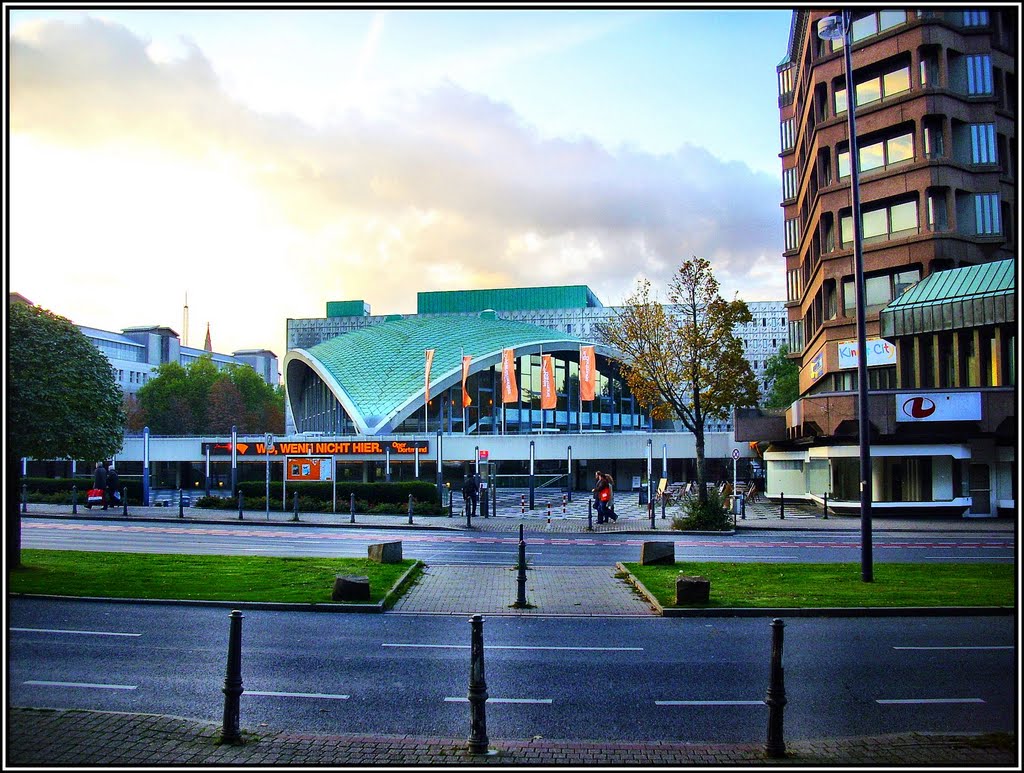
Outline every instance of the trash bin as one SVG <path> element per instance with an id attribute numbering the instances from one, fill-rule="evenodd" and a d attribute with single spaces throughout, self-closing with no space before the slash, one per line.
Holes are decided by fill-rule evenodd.
<path id="1" fill-rule="evenodd" d="M 733 512 L 736 515 L 742 515 L 744 494 L 739 493 L 732 496 Z"/>
<path id="2" fill-rule="evenodd" d="M 648 494 L 646 486 L 642 486 L 639 491 L 639 505 L 646 505 L 648 502 Z"/>

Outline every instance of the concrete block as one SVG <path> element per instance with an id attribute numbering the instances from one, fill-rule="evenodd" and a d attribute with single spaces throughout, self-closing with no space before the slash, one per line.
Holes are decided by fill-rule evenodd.
<path id="1" fill-rule="evenodd" d="M 709 602 L 710 582 L 708 578 L 701 576 L 692 576 L 678 575 L 676 582 L 676 604 L 705 603 Z"/>
<path id="2" fill-rule="evenodd" d="M 675 564 L 674 551 L 674 542 L 650 541 L 642 542 L 641 557 L 641 565 L 658 564 Z"/>
<path id="3" fill-rule="evenodd" d="M 337 575 L 335 581 L 331 599 L 338 601 L 370 601 L 370 589 L 369 578 L 365 576 Z"/>
<path id="4" fill-rule="evenodd" d="M 370 544 L 368 547 L 368 559 L 382 563 L 398 563 L 402 561 L 402 541 L 394 541 L 393 542 Z"/>

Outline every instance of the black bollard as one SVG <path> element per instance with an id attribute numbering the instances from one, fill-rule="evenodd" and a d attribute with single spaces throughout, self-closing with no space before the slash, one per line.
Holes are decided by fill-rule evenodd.
<path id="1" fill-rule="evenodd" d="M 355 524 L 355 497 L 354 493 L 350 493 L 350 523 Z"/>
<path id="2" fill-rule="evenodd" d="M 240 489 L 238 492 L 238 519 L 243 521 L 243 512 L 244 494 Z"/>
<path id="3" fill-rule="evenodd" d="M 741 519 L 745 520 L 746 495 L 744 493 L 741 497 Z"/>
<path id="4" fill-rule="evenodd" d="M 409 494 L 408 499 L 408 524 L 413 526 L 413 498 L 412 494 Z"/>
<path id="5" fill-rule="evenodd" d="M 518 563 L 517 570 L 517 600 L 513 606 L 517 608 L 525 608 L 528 606 L 526 598 L 526 546 L 523 535 L 523 525 L 520 524 L 519 529 L 520 533 Z"/>
<path id="6" fill-rule="evenodd" d="M 78 497 L 77 485 L 72 485 L 72 514 L 77 514 L 77 495 Z"/>
<path id="7" fill-rule="evenodd" d="M 225 696 L 223 724 L 220 742 L 237 745 L 242 743 L 239 725 L 240 715 L 240 697 L 243 692 L 243 684 L 241 676 L 241 622 L 243 617 L 240 611 L 235 610 L 230 613 L 230 625 L 227 666 L 223 690 Z"/>
<path id="8" fill-rule="evenodd" d="M 293 492 L 293 516 L 292 521 L 295 522 L 299 521 L 298 492 Z"/>
<path id="9" fill-rule="evenodd" d="M 667 496 L 665 492 L 662 492 L 661 499 L 661 519 L 666 519 L 666 504 Z"/>
<path id="10" fill-rule="evenodd" d="M 655 519 L 655 513 L 654 506 L 652 501 L 648 501 L 647 505 L 648 509 L 651 530 L 656 528 Z"/>
<path id="11" fill-rule="evenodd" d="M 453 517 L 454 511 L 453 495 L 453 491 L 449 489 L 448 494 L 449 501 L 448 506 L 448 517 Z"/>
<path id="12" fill-rule="evenodd" d="M 27 510 L 27 485 L 23 483 L 22 488 L 22 495 L 21 512 L 26 514 Z"/>
<path id="13" fill-rule="evenodd" d="M 471 713 L 471 731 L 468 740 L 468 751 L 472 754 L 487 754 L 489 741 L 487 736 L 485 704 L 488 697 L 484 668 L 483 617 L 476 613 L 470 619 L 472 632 L 471 645 L 471 668 L 468 695 Z"/>
<path id="14" fill-rule="evenodd" d="M 179 510 L 178 515 L 179 518 L 183 518 L 183 503 L 182 490 L 179 486 L 178 491 L 179 506 L 178 509 Z"/>
<path id="15" fill-rule="evenodd" d="M 128 516 L 128 506 L 127 487 L 122 488 L 123 515 L 124 516 Z"/>
<path id="16" fill-rule="evenodd" d="M 823 518 L 828 520 L 828 492 L 824 492 L 823 497 Z"/>
<path id="17" fill-rule="evenodd" d="M 785 519 L 785 503 L 784 492 L 780 492 L 780 519 Z"/>
<path id="18" fill-rule="evenodd" d="M 593 523 L 592 519 L 593 515 L 593 501 L 592 499 L 588 501 L 588 523 L 587 530 L 592 532 L 593 528 Z"/>
<path id="19" fill-rule="evenodd" d="M 770 682 L 765 702 L 769 708 L 768 730 L 765 750 L 768 757 L 779 758 L 784 757 L 786 753 L 783 731 L 783 713 L 786 702 L 784 679 L 784 671 L 782 666 L 784 623 L 782 619 L 776 618 L 771 622 L 772 634 L 771 667 Z"/>

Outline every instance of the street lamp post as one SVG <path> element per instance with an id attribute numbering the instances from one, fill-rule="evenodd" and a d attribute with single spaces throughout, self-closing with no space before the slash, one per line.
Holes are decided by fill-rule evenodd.
<path id="1" fill-rule="evenodd" d="M 857 362 L 858 384 L 858 413 L 860 473 L 861 547 L 861 566 L 862 582 L 873 582 L 871 521 L 872 485 L 870 447 L 870 427 L 868 413 L 868 386 L 865 305 L 865 281 L 862 248 L 862 233 L 859 190 L 859 155 L 857 143 L 855 111 L 855 94 L 851 50 L 851 11 L 842 11 L 839 17 L 831 16 L 818 20 L 817 35 L 824 40 L 843 40 L 846 87 L 852 208 L 852 217 L 858 358 Z"/>

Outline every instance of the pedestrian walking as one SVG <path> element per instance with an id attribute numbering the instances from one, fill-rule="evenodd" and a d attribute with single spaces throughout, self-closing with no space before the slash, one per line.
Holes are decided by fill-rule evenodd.
<path id="1" fill-rule="evenodd" d="M 607 521 L 609 519 L 616 523 L 617 519 L 617 515 L 614 511 L 614 479 L 610 473 L 605 473 L 603 477 L 606 487 L 603 491 L 607 497 L 605 501 L 605 517 Z"/>
<path id="2" fill-rule="evenodd" d="M 119 475 L 115 468 L 113 462 L 107 471 L 107 481 L 108 503 L 112 506 L 116 506 L 120 503 L 121 495 L 119 484 Z"/>
<path id="3" fill-rule="evenodd" d="M 611 497 L 611 493 L 604 473 L 600 471 L 595 471 L 595 486 L 592 491 L 595 502 L 595 508 L 597 512 L 597 524 L 603 524 L 608 520 L 607 509 L 607 503 Z"/>
<path id="4" fill-rule="evenodd" d="M 107 481 L 107 472 L 102 462 L 97 462 L 96 467 L 94 472 L 93 489 L 98 490 L 103 493 L 101 501 L 103 510 L 108 510 Z"/>
<path id="5" fill-rule="evenodd" d="M 466 476 L 463 485 L 463 493 L 466 512 L 472 517 L 476 517 L 477 506 L 481 484 L 480 475 L 473 473 Z"/>

